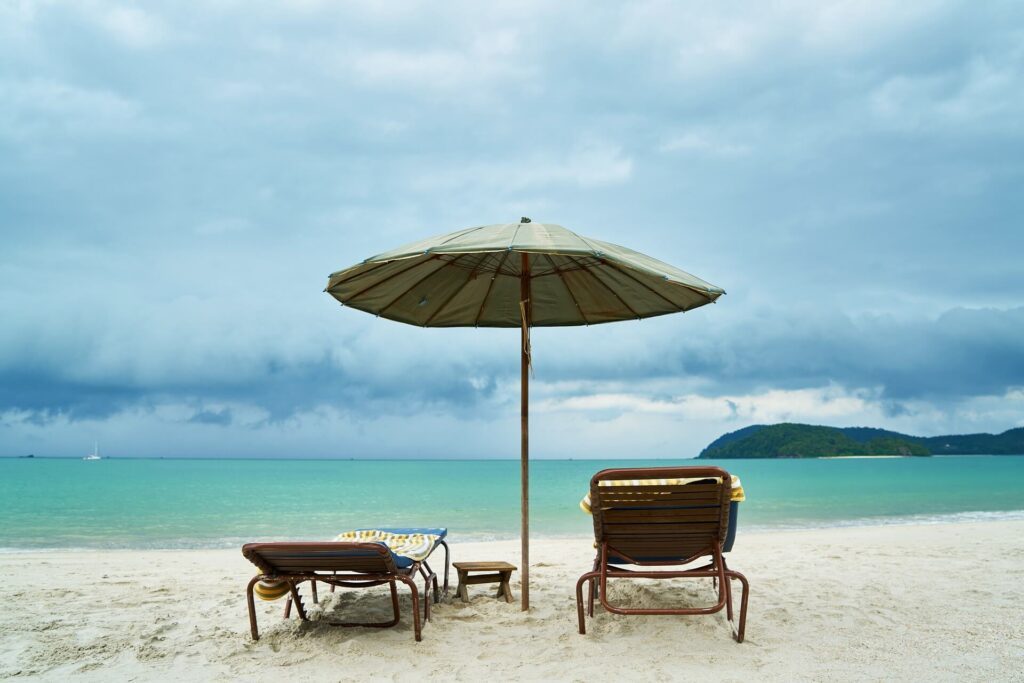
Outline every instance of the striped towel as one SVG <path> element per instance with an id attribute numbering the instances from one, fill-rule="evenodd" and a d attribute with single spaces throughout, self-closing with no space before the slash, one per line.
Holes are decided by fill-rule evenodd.
<path id="1" fill-rule="evenodd" d="M 333 540 L 344 542 L 374 542 L 383 543 L 395 555 L 401 556 L 416 561 L 423 561 L 434 548 L 440 536 L 429 534 L 399 534 L 377 530 L 354 530 L 341 533 Z"/>
<path id="2" fill-rule="evenodd" d="M 659 479 L 629 480 L 607 480 L 599 482 L 601 486 L 676 485 L 682 485 L 707 479 L 709 477 L 697 478 Z M 745 502 L 745 494 L 739 478 L 731 474 L 731 501 L 736 502 Z M 591 514 L 591 503 L 589 492 L 579 503 L 580 508 L 587 514 Z"/>

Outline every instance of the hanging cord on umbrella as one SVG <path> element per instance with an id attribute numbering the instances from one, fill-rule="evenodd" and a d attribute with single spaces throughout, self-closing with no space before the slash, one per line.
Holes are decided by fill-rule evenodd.
<path id="1" fill-rule="evenodd" d="M 519 302 L 523 330 L 524 344 L 523 351 L 527 358 L 527 362 L 531 377 L 535 377 L 532 362 L 532 352 L 530 335 L 531 331 L 526 310 L 529 300 Z"/>

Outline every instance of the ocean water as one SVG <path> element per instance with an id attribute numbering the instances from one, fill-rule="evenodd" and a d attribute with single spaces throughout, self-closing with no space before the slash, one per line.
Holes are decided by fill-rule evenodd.
<path id="1" fill-rule="evenodd" d="M 517 537 L 519 525 L 519 461 L 243 460 L 171 460 L 115 459 L 92 462 L 56 459 L 0 459 L 0 549 L 233 547 L 247 541 L 297 539 L 324 540 L 350 528 L 380 526 L 448 526 L 455 541 Z M 737 460 L 714 463 L 741 477 L 748 498 L 739 511 L 740 530 L 929 522 L 960 519 L 1024 519 L 1024 456 L 976 456 L 903 459 Z M 537 537 L 591 534 L 590 518 L 577 508 L 594 472 L 607 467 L 697 463 L 693 461 L 622 461 L 548 460 L 531 462 L 531 535 Z"/>

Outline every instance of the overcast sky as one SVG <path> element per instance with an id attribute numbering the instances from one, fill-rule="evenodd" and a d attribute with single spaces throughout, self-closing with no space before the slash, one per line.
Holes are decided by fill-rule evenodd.
<path id="1" fill-rule="evenodd" d="M 112 4 L 12 1 L 0 6 L 0 455 L 85 455 L 97 439 L 110 456 L 517 457 L 519 334 L 514 330 L 424 330 L 344 309 L 322 291 L 329 273 L 424 236 L 527 216 L 648 253 L 726 289 L 716 306 L 642 322 L 534 332 L 533 453 L 538 457 L 691 457 L 719 434 L 756 423 L 786 421 L 886 427 L 924 435 L 1024 426 L 1024 4 L 1012 2 L 599 3 L 380 3 L 290 2 L 279 8 L 244 2 Z"/>

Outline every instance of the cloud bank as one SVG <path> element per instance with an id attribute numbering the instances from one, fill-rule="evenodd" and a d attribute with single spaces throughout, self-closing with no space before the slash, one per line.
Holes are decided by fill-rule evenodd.
<path id="1" fill-rule="evenodd" d="M 1004 429 L 1024 423 L 1024 272 L 1021 267 L 1024 164 L 1024 13 L 1017 3 L 788 3 L 783 6 L 644 2 L 600 7 L 571 3 L 344 4 L 305 2 L 270 8 L 222 1 L 197 13 L 167 2 L 131 7 L 96 1 L 70 7 L 24 1 L 0 7 L 0 452 L 74 456 L 98 437 L 112 455 L 242 455 L 510 457 L 516 455 L 518 337 L 498 330 L 417 330 L 338 308 L 321 290 L 329 272 L 426 235 L 528 215 L 654 255 L 727 289 L 721 302 L 677 317 L 585 329 L 535 331 L 535 451 L 541 456 L 692 456 L 719 433 L 757 422 L 788 420 L 885 426 L 922 434 Z"/>

